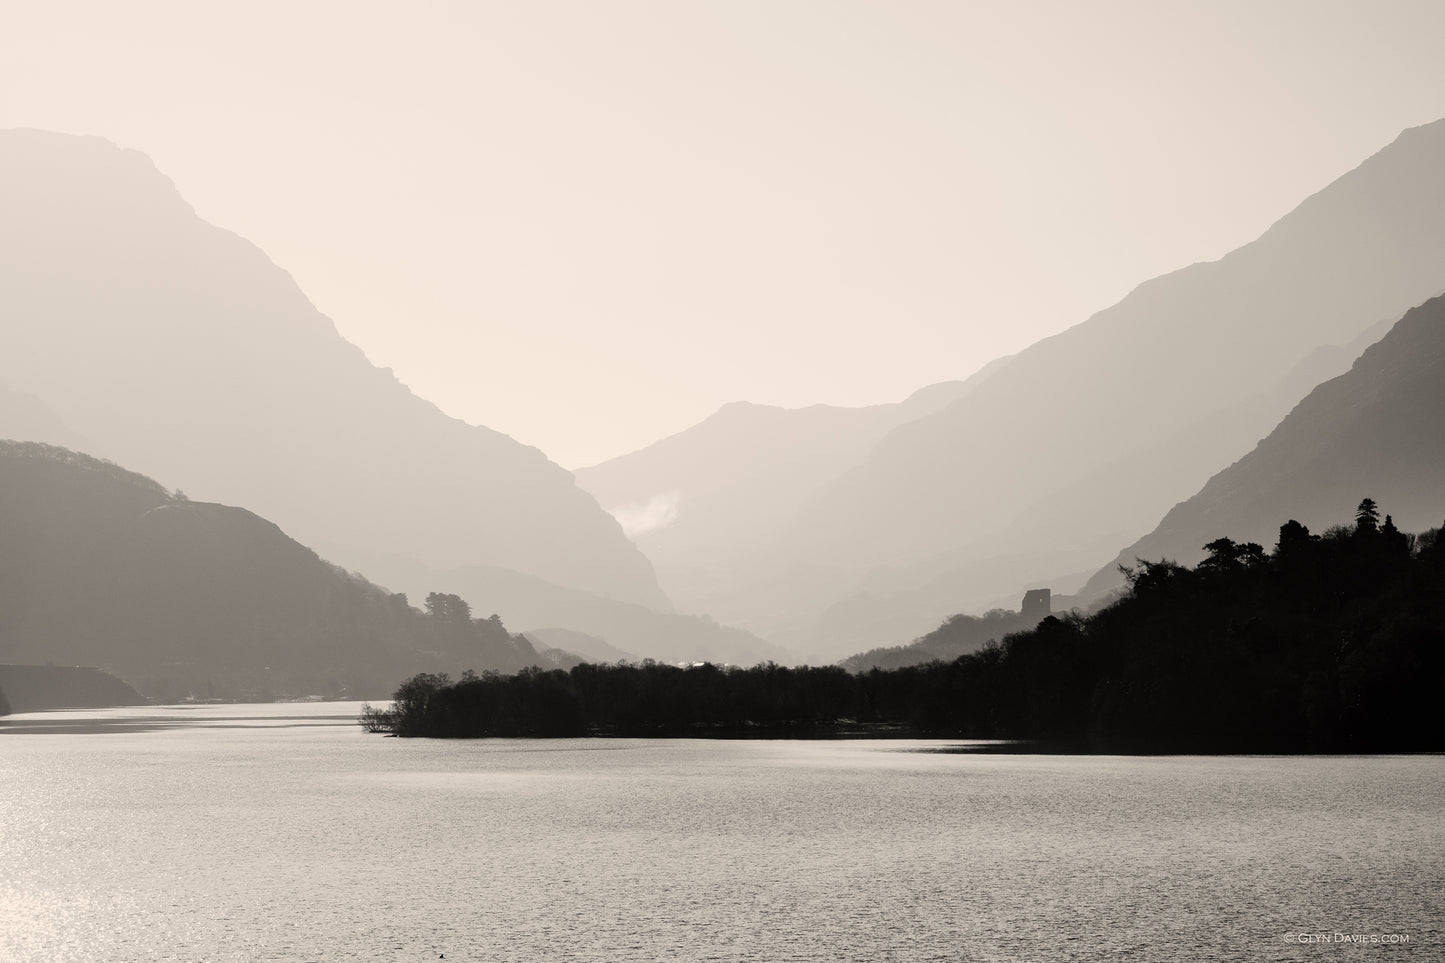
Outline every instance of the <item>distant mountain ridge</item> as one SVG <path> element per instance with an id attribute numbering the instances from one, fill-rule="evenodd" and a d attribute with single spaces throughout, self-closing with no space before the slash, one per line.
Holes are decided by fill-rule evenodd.
<path id="1" fill-rule="evenodd" d="M 940 409 L 970 393 L 1008 364 L 1007 356 L 991 362 L 967 379 L 936 384 L 920 389 L 901 402 L 853 408 L 823 405 L 792 409 L 742 402 L 727 404 L 699 424 L 638 451 L 576 472 L 578 483 L 615 514 L 646 512 L 650 504 L 659 516 L 633 537 L 653 562 L 668 593 L 687 609 L 707 611 L 712 586 L 736 582 L 754 565 L 754 554 L 767 545 L 777 527 L 789 524 L 826 486 L 867 458 L 870 449 L 893 428 Z"/>
<path id="2" fill-rule="evenodd" d="M 1143 283 L 1117 304 L 1027 349 L 963 398 L 893 428 L 873 446 L 864 462 L 846 472 L 753 551 L 754 568 L 742 579 L 715 586 L 712 614 L 725 621 L 757 629 L 778 619 L 779 606 L 793 599 L 792 628 L 769 637 L 832 658 L 859 648 L 833 646 L 815 619 L 830 604 L 865 589 L 879 574 L 916 578 L 914 585 L 997 558 L 1012 530 L 1046 535 L 1045 541 L 1011 546 L 1015 552 L 1043 551 L 1036 564 L 1019 563 L 1014 590 L 1058 574 L 1059 552 L 1091 552 L 1102 563 L 1121 540 L 1149 529 L 1164 506 L 1188 493 L 1227 453 L 1242 450 L 1270 427 L 1255 415 L 1280 404 L 1270 396 L 1284 375 L 1324 345 L 1348 345 L 1381 319 L 1397 316 L 1439 291 L 1445 274 L 1445 120 L 1412 129 L 1304 201 L 1256 240 L 1212 262 L 1196 264 Z M 1215 455 L 1170 440 L 1197 428 Z M 1242 398 L 1259 397 L 1263 407 L 1243 417 L 1225 416 Z M 1070 555 L 1063 571 L 1079 571 L 1083 556 Z"/>
<path id="3" fill-rule="evenodd" d="M 475 605 L 479 613 L 498 613 L 506 624 L 526 634 L 536 628 L 560 628 L 596 636 L 629 653 L 666 662 L 707 660 L 740 664 L 788 659 L 787 651 L 752 633 L 706 617 L 661 611 L 557 585 L 500 567 L 468 566 L 439 570 L 396 562 L 363 566 L 364 571 L 377 574 L 390 586 L 411 586 L 415 592 L 425 588 L 458 594 Z"/>
<path id="4" fill-rule="evenodd" d="M 575 655 L 592 663 L 611 662 L 633 662 L 640 661 L 636 655 L 618 649 L 601 639 L 571 630 L 547 628 L 528 629 L 525 634 L 540 654 L 544 655 L 549 651 L 560 651 Z"/>
<path id="5" fill-rule="evenodd" d="M 1316 387 L 1250 452 L 1212 477 L 1196 495 L 1173 507 L 1154 530 L 1128 547 L 1088 582 L 1082 595 L 1096 598 L 1123 584 L 1116 565 L 1133 565 L 1136 558 L 1192 564 L 1205 557 L 1204 544 L 1222 536 L 1272 546 L 1281 520 L 1292 518 L 1317 531 L 1349 515 L 1361 497 L 1372 497 L 1403 531 L 1437 528 L 1445 518 L 1445 321 L 1445 296 L 1438 296 L 1409 311 L 1345 373 Z"/>
<path id="6" fill-rule="evenodd" d="M 956 612 L 979 612 L 1009 603 L 1020 588 L 1049 587 L 1062 594 L 1072 594 L 1094 574 L 1101 559 L 1133 537 L 1123 521 L 1149 509 L 1161 515 L 1170 505 L 1169 491 L 1185 491 L 1236 454 L 1244 440 L 1264 437 L 1313 386 L 1344 372 L 1361 352 L 1388 330 L 1392 321 L 1373 325 L 1348 345 L 1318 347 L 1270 389 L 1232 403 L 1142 450 L 1126 453 L 1021 512 L 1007 528 L 962 550 L 933 557 L 900 569 L 879 568 L 862 579 L 855 593 L 829 607 L 795 648 L 803 652 L 875 645 L 883 639 L 902 643 Z M 1079 503 L 1088 501 L 1091 511 L 1079 518 Z M 1068 542 L 1054 542 L 1061 532 L 1071 533 Z"/>
<path id="7" fill-rule="evenodd" d="M 1009 515 L 1114 456 L 1217 410 L 1241 393 L 1264 390 L 1317 345 L 1346 343 L 1381 317 L 1395 316 L 1439 290 L 1445 259 L 1445 120 L 1405 132 L 1392 144 L 1308 199 L 1253 242 L 1213 262 L 1197 264 L 1142 284 L 1119 304 L 1026 350 L 964 400 L 897 429 L 880 443 L 867 463 L 838 486 L 805 526 L 809 547 L 871 563 L 945 549 L 980 533 L 981 519 Z"/>
<path id="8" fill-rule="evenodd" d="M 0 377 L 16 391 L 39 398 L 74 435 L 40 431 L 39 441 L 66 442 L 82 436 L 122 462 L 176 483 L 198 497 L 249 506 L 342 561 L 361 551 L 387 551 L 438 566 L 493 564 L 620 600 L 669 609 L 648 562 L 572 477 L 538 451 L 497 432 L 449 418 L 371 362 L 310 304 L 292 279 L 252 244 L 202 221 L 145 156 L 98 139 L 10 129 L 0 135 L 0 348 Z"/>

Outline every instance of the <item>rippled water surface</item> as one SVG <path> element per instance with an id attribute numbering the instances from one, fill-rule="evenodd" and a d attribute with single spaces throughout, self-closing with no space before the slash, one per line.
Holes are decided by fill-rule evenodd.
<path id="1" fill-rule="evenodd" d="M 297 960 L 733 961 L 1445 959 L 1445 761 L 1438 757 L 1314 758 L 1087 757 L 921 753 L 940 744 L 905 742 L 395 740 L 361 733 L 353 704 L 114 710 L 10 717 L 0 722 L 0 961 Z M 1404 945 L 1335 944 L 1332 934 L 1406 934 Z M 1330 935 L 1330 943 L 1290 942 L 1299 933 Z"/>

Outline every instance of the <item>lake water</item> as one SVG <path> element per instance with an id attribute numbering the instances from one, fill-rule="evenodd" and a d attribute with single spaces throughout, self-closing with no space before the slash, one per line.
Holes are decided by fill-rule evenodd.
<path id="1" fill-rule="evenodd" d="M 0 721 L 0 961 L 298 960 L 619 961 L 1369 960 L 1445 959 L 1445 760 L 1435 756 L 1346 758 L 1085 757 L 922 752 L 948 743 L 641 740 L 405 741 L 364 734 L 354 723 L 357 705 L 321 704 L 111 710 L 19 716 Z M 1404 935 L 1408 943 L 1334 943 L 1335 935 Z M 1326 935 L 1328 943 L 1297 943 L 1298 933 Z"/>

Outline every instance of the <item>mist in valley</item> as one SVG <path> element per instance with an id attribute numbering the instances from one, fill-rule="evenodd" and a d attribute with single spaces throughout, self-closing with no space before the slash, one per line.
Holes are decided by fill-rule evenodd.
<path id="1" fill-rule="evenodd" d="M 0 744 L 0 959 L 22 961 L 179 959 L 730 960 L 1029 959 L 1312 958 L 1321 943 L 1442 946 L 1445 707 L 1445 310 L 1445 6 L 1422 2 L 936 4 L 855 0 L 245 4 L 82 1 L 8 8 L 0 35 Z"/>
<path id="2" fill-rule="evenodd" d="M 1087 612 L 1120 593 L 1119 564 L 1137 550 L 1193 564 L 1215 535 L 1257 538 L 1281 511 L 1321 525 L 1365 493 L 1394 494 L 1402 523 L 1422 532 L 1445 518 L 1419 451 L 1352 462 L 1348 487 L 1291 464 L 1290 498 L 1184 536 L 1172 519 L 1213 477 L 1246 455 L 1318 386 L 1342 374 L 1407 311 L 1443 290 L 1445 126 L 1431 85 L 1399 72 L 1438 70 L 1419 27 L 1437 12 L 1404 4 L 1389 25 L 1345 4 L 1302 19 L 1286 9 L 947 10 L 790 4 L 778 9 L 559 5 L 557 19 L 502 6 L 420 11 L 403 25 L 382 5 L 354 5 L 332 22 L 315 6 L 278 31 L 275 5 L 207 35 L 207 63 L 185 59 L 205 14 L 159 2 L 122 16 L 98 4 L 78 18 L 27 10 L 9 40 L 1 146 L 0 435 L 78 453 L 42 456 L 75 469 L 101 457 L 193 502 L 240 508 L 420 616 L 429 594 L 454 595 L 516 634 L 572 639 L 552 660 L 616 657 L 674 662 L 826 664 L 926 637 L 951 617 L 1020 610 L 1025 591 L 1049 588 L 1054 612 Z M 32 591 L 15 588 L 0 639 L 10 660 L 48 654 L 33 626 L 50 619 Z M 103 620 L 66 645 L 106 668 L 163 663 L 106 636 Z M 424 670 L 440 656 L 393 627 L 376 629 Z M 260 549 L 213 534 L 220 555 L 265 570 Z M 1312 113 L 1294 110 L 1296 71 L 1316 77 Z M 236 607 L 270 605 L 248 575 L 236 575 Z M 117 64 L 118 35 L 152 54 L 145 66 Z M 84 77 L 107 75 L 111 89 L 100 99 L 73 96 Z M 10 503 L 23 516 L 59 494 L 43 487 Z M 270 661 L 240 641 L 223 647 L 238 665 Z M 348 653 L 336 652 L 330 691 L 346 688 Z M 1348 72 L 1325 53 L 1343 43 L 1354 52 Z M 1227 72 L 1212 60 L 1226 40 L 1237 49 Z"/>

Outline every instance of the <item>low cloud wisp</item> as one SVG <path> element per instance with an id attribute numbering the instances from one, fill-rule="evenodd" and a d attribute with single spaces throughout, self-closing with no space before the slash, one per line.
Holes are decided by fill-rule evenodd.
<path id="1" fill-rule="evenodd" d="M 680 493 L 676 490 L 657 494 L 644 504 L 631 504 L 613 507 L 607 509 L 619 523 L 627 536 L 634 539 L 641 535 L 670 525 L 678 516 Z"/>

